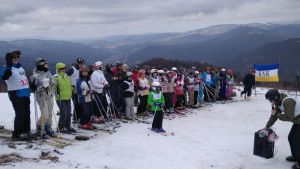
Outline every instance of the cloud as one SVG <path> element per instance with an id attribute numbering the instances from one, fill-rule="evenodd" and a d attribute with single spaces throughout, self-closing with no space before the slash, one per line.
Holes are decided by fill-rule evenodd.
<path id="1" fill-rule="evenodd" d="M 261 22 L 273 22 L 297 20 L 297 15 L 300 11 L 300 0 L 220 0 L 216 1 L 210 0 L 151 0 L 84 0 L 75 0 L 65 1 L 53 0 L 49 1 L 43 0 L 28 0 L 24 1 L 12 0 L 4 0 L 0 2 L 0 35 L 3 37 L 16 36 L 48 36 L 52 38 L 76 38 L 93 37 L 120 34 L 129 34 L 155 32 L 171 32 L 192 30 L 201 27 L 208 26 L 213 24 L 232 23 Z"/>

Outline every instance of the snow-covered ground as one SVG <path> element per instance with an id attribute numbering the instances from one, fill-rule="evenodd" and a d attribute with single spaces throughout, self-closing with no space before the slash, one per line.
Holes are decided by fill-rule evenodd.
<path id="1" fill-rule="evenodd" d="M 175 135 L 166 137 L 152 132 L 148 130 L 151 125 L 134 123 L 132 124 L 126 124 L 122 123 L 122 127 L 115 133 L 111 135 L 99 131 L 97 136 L 90 140 L 85 142 L 76 142 L 72 145 L 59 150 L 64 155 L 59 155 L 59 162 L 55 163 L 48 161 L 31 162 L 27 161 L 4 167 L 5 168 L 20 168 L 25 169 L 54 168 L 58 169 L 63 168 L 134 169 L 209 169 L 213 168 L 218 169 L 278 169 L 289 168 L 292 164 L 285 161 L 285 157 L 291 154 L 289 148 L 287 137 L 292 124 L 284 122 L 278 121 L 273 128 L 280 137 L 276 144 L 276 154 L 274 158 L 270 159 L 261 158 L 253 155 L 253 150 L 254 132 L 264 127 L 270 115 L 270 103 L 265 99 L 263 94 L 268 89 L 258 89 L 258 95 L 253 97 L 250 101 L 243 101 L 225 104 L 215 104 L 197 109 L 197 114 L 189 114 L 188 117 L 178 118 L 171 120 L 164 120 L 164 128 L 169 131 L 175 133 Z M 0 112 L 0 125 L 5 125 L 6 128 L 12 128 L 13 124 L 14 112 L 11 104 L 6 94 L 0 94 L 1 103 Z M 12 149 L 0 142 L 0 155 L 13 152 L 19 153 L 26 157 L 37 158 L 40 154 L 41 149 L 27 149 L 23 146 L 17 146 L 17 149 Z M 32 125 L 34 128 L 34 110 L 32 105 Z M 39 148 L 45 149 L 54 150 L 51 147 L 43 146 Z"/>

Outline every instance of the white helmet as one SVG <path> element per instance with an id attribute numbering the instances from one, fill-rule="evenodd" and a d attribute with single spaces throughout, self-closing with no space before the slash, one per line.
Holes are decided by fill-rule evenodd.
<path id="1" fill-rule="evenodd" d="M 157 73 L 157 69 L 151 69 L 151 73 Z"/>
<path id="2" fill-rule="evenodd" d="M 154 87 L 159 87 L 160 85 L 160 83 L 158 82 L 153 82 L 152 85 Z"/>
<path id="3" fill-rule="evenodd" d="M 159 75 L 160 74 L 164 74 L 164 70 L 158 70 Z"/>
<path id="4" fill-rule="evenodd" d="M 226 72 L 226 69 L 224 68 L 221 69 L 222 72 Z"/>
<path id="5" fill-rule="evenodd" d="M 193 73 L 198 74 L 199 74 L 199 71 L 196 71 Z"/>
<path id="6" fill-rule="evenodd" d="M 98 61 L 94 63 L 93 67 L 96 68 L 102 68 L 103 67 L 103 63 L 100 61 Z"/>
<path id="7" fill-rule="evenodd" d="M 171 70 L 173 71 L 177 71 L 177 68 L 176 67 L 172 67 Z"/>

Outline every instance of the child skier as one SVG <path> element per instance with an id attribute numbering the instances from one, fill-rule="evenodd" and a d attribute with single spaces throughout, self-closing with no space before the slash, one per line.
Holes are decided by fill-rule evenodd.
<path id="1" fill-rule="evenodd" d="M 92 109 L 93 105 L 92 98 L 92 91 L 89 83 L 90 79 L 89 74 L 89 69 L 86 65 L 82 65 L 80 69 L 79 76 L 79 78 L 76 83 L 76 87 L 78 96 L 79 103 L 81 108 L 80 127 L 80 128 L 90 130 L 94 129 L 94 128 L 91 123 Z"/>
<path id="2" fill-rule="evenodd" d="M 177 78 L 176 78 L 175 82 L 174 86 L 175 84 L 174 90 L 176 97 L 176 101 L 175 108 L 178 109 L 184 109 L 185 104 L 185 100 L 184 87 L 183 89 L 184 85 L 184 81 L 182 80 L 182 76 L 181 74 L 177 74 Z"/>
<path id="3" fill-rule="evenodd" d="M 43 138 L 47 138 L 48 136 L 52 137 L 56 136 L 54 132 L 51 127 L 52 125 L 53 101 L 54 94 L 53 89 L 53 80 L 51 72 L 48 69 L 48 64 L 46 59 L 42 58 L 38 58 L 37 60 L 36 58 L 36 67 L 33 71 L 33 74 L 30 78 L 30 84 L 32 91 L 34 91 L 37 103 L 38 103 L 41 113 L 40 119 L 38 120 L 37 125 L 37 136 L 41 136 Z"/>
<path id="4" fill-rule="evenodd" d="M 152 85 L 152 89 L 149 95 L 148 100 L 148 105 L 149 105 L 152 112 L 154 112 L 154 117 L 152 125 L 152 130 L 156 132 L 161 132 L 165 133 L 166 131 L 162 128 L 163 118 L 163 112 L 162 110 L 164 106 L 165 102 L 163 95 L 161 91 L 160 83 L 158 82 L 153 82 Z"/>
<path id="5" fill-rule="evenodd" d="M 127 72 L 126 77 L 122 84 L 121 83 L 122 92 L 123 90 L 122 94 L 125 100 L 126 108 L 125 114 L 125 118 L 128 120 L 132 120 L 136 118 L 134 112 L 134 82 L 132 78 L 132 72 Z"/>
<path id="6" fill-rule="evenodd" d="M 58 131 L 62 133 L 70 134 L 77 131 L 75 129 L 71 128 L 71 107 L 72 89 L 70 76 L 69 76 L 65 73 L 66 69 L 66 65 L 63 63 L 57 63 L 56 66 L 56 73 L 53 77 L 54 85 L 53 89 L 56 93 L 56 101 L 58 106 L 60 110 L 60 116 L 58 124 Z"/>

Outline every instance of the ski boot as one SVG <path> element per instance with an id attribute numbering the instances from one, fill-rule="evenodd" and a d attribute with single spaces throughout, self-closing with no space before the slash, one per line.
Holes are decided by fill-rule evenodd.
<path id="1" fill-rule="evenodd" d="M 152 128 L 151 130 L 157 133 L 160 133 L 160 130 L 157 128 Z"/>
<path id="2" fill-rule="evenodd" d="M 293 169 L 300 169 L 300 167 L 299 163 L 297 163 L 293 165 L 292 168 Z"/>
<path id="3" fill-rule="evenodd" d="M 78 131 L 71 127 L 66 130 L 68 130 L 72 133 L 76 133 Z"/>
<path id="4" fill-rule="evenodd" d="M 82 129 L 89 130 L 93 130 L 94 129 L 92 125 L 88 123 L 84 124 L 79 127 Z"/>
<path id="5" fill-rule="evenodd" d="M 286 161 L 291 162 L 296 162 L 296 160 L 292 155 L 287 157 L 286 156 Z"/>
<path id="6" fill-rule="evenodd" d="M 162 128 L 157 129 L 160 131 L 158 132 L 166 133 L 166 131 Z"/>
<path id="7" fill-rule="evenodd" d="M 45 129 L 46 134 L 50 137 L 57 137 L 57 136 L 54 131 L 50 128 L 46 128 L 48 129 Z"/>

